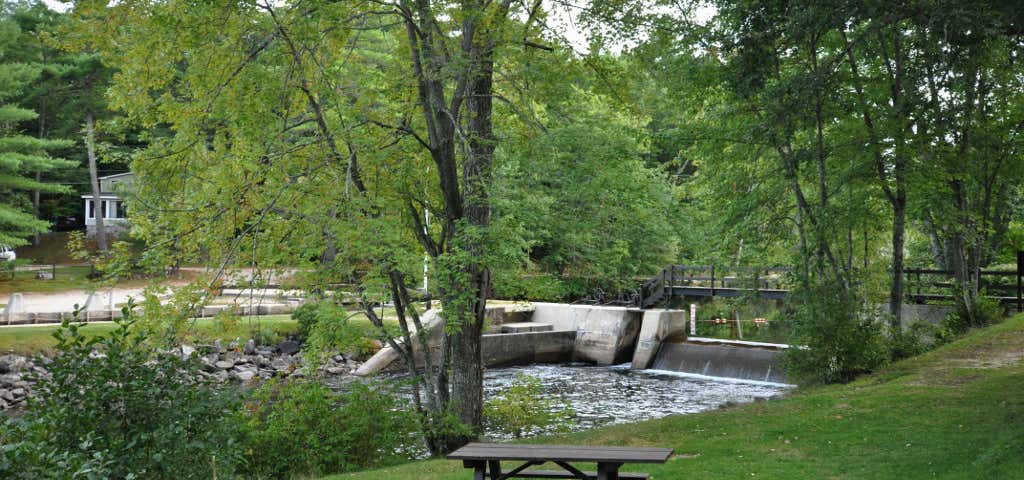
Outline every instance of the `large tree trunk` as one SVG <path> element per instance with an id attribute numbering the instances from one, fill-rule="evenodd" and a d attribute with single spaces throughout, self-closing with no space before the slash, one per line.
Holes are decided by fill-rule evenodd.
<path id="1" fill-rule="evenodd" d="M 492 127 L 492 88 L 493 62 L 490 57 L 493 47 L 488 43 L 482 44 L 471 37 L 464 37 L 463 46 L 474 64 L 472 77 L 469 82 L 470 92 L 467 99 L 468 154 L 463 164 L 464 202 L 464 213 L 468 227 L 478 230 L 471 235 L 467 247 L 475 261 L 465 266 L 470 278 L 470 290 L 475 297 L 465 318 L 469 320 L 453 338 L 452 400 L 454 410 L 462 422 L 478 429 L 482 423 L 482 355 L 480 345 L 485 313 L 486 301 L 490 287 L 490 273 L 485 265 L 480 262 L 484 255 L 483 231 L 490 223 L 490 209 L 487 192 L 495 143 Z"/>
<path id="2" fill-rule="evenodd" d="M 85 141 L 87 149 L 88 164 L 92 197 L 92 207 L 94 214 L 97 245 L 100 251 L 107 251 L 108 247 L 104 224 L 101 194 L 98 176 L 97 160 L 95 148 L 95 121 L 92 112 L 88 112 L 86 118 L 86 137 Z"/>
<path id="3" fill-rule="evenodd" d="M 904 256 L 905 232 L 906 198 L 901 187 L 897 186 L 896 200 L 892 206 L 893 215 L 892 244 L 893 253 L 892 266 L 893 270 L 890 295 L 889 308 L 891 316 L 891 327 L 897 330 L 901 328 L 901 318 L 904 281 Z"/>

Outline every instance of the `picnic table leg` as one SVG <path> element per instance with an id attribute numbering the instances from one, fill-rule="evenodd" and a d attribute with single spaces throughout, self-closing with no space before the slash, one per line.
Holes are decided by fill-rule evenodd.
<path id="1" fill-rule="evenodd" d="M 618 480 L 618 470 L 622 463 L 598 463 L 597 480 Z"/>
<path id="2" fill-rule="evenodd" d="M 474 480 L 485 480 L 486 476 L 486 470 L 487 464 L 483 461 L 474 461 L 472 462 L 464 462 L 466 467 L 470 467 L 474 468 Z"/>
<path id="3" fill-rule="evenodd" d="M 490 476 L 491 480 L 500 480 L 502 474 L 502 470 L 500 465 L 500 461 L 493 460 L 488 462 L 489 464 Z"/>

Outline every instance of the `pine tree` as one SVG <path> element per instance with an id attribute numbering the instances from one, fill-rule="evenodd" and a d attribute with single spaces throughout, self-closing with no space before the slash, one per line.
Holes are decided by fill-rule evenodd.
<path id="1" fill-rule="evenodd" d="M 69 147 L 73 143 L 62 140 L 40 139 L 23 134 L 21 128 L 25 123 L 37 119 L 35 111 L 19 107 L 15 103 L 26 87 L 38 77 L 41 70 L 40 66 L 19 61 L 20 31 L 16 23 L 4 17 L 0 22 L 0 245 L 18 246 L 27 243 L 26 237 L 48 229 L 48 223 L 35 217 L 32 213 L 32 206 L 29 193 L 33 191 L 52 192 L 66 192 L 67 188 L 60 185 L 44 183 L 35 179 L 35 172 L 46 172 L 71 167 L 75 163 L 48 155 L 51 150 Z"/>

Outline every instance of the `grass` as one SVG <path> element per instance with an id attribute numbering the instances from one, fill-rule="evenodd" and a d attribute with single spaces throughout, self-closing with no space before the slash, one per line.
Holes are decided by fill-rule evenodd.
<path id="1" fill-rule="evenodd" d="M 255 330 L 260 329 L 265 336 L 274 339 L 283 339 L 298 332 L 298 323 L 285 314 L 269 316 L 255 317 L 251 320 L 246 316 L 232 321 L 224 321 L 212 319 L 198 319 L 194 321 L 192 328 L 181 336 L 183 341 L 190 343 L 199 343 L 212 342 L 215 338 L 227 342 L 240 338 L 244 340 L 252 337 Z M 15 353 L 25 355 L 51 352 L 56 343 L 51 334 L 58 328 L 57 324 L 44 326 L 0 327 L 0 353 Z M 81 331 L 87 335 L 100 335 L 112 331 L 116 326 L 112 323 L 94 323 L 85 325 Z"/>
<path id="2" fill-rule="evenodd" d="M 90 289 L 97 288 L 97 284 L 88 278 L 91 267 L 83 265 L 56 267 L 54 279 L 42 280 L 36 278 L 37 271 L 15 271 L 13 279 L 5 276 L 0 277 L 0 300 L 14 292 L 25 293 L 55 293 Z M 151 283 L 154 279 L 146 278 L 119 280 L 115 286 L 119 288 L 130 288 L 143 287 Z M 192 274 L 188 272 L 182 272 L 182 279 L 187 280 Z"/>
<path id="3" fill-rule="evenodd" d="M 87 288 L 91 283 L 87 277 L 91 270 L 90 266 L 66 266 L 57 268 L 53 280 L 40 280 L 36 278 L 37 271 L 16 271 L 13 279 L 5 277 L 0 280 L 0 294 L 7 295 L 16 292 L 57 292 Z"/>
<path id="4" fill-rule="evenodd" d="M 802 389 L 785 399 L 730 407 L 700 414 L 675 416 L 636 424 L 616 426 L 582 433 L 531 440 L 540 443 L 600 445 L 662 446 L 675 448 L 676 455 L 666 464 L 640 467 L 658 480 L 697 478 L 710 480 L 750 478 L 775 479 L 1024 479 L 1024 316 L 1018 316 L 925 355 L 892 365 L 883 371 L 846 385 Z M 431 460 L 376 470 L 326 477 L 322 480 L 383 480 L 413 478 L 420 480 L 467 480 L 472 474 L 453 461 Z"/>

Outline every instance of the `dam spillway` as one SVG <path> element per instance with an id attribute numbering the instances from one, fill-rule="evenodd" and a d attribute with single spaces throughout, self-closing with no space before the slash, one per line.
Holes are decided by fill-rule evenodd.
<path id="1" fill-rule="evenodd" d="M 722 377 L 763 382 L 780 383 L 788 383 L 781 360 L 783 352 L 788 345 L 691 337 L 680 341 L 666 341 L 662 342 L 651 368 L 657 370 L 685 373 L 714 377 Z"/>

